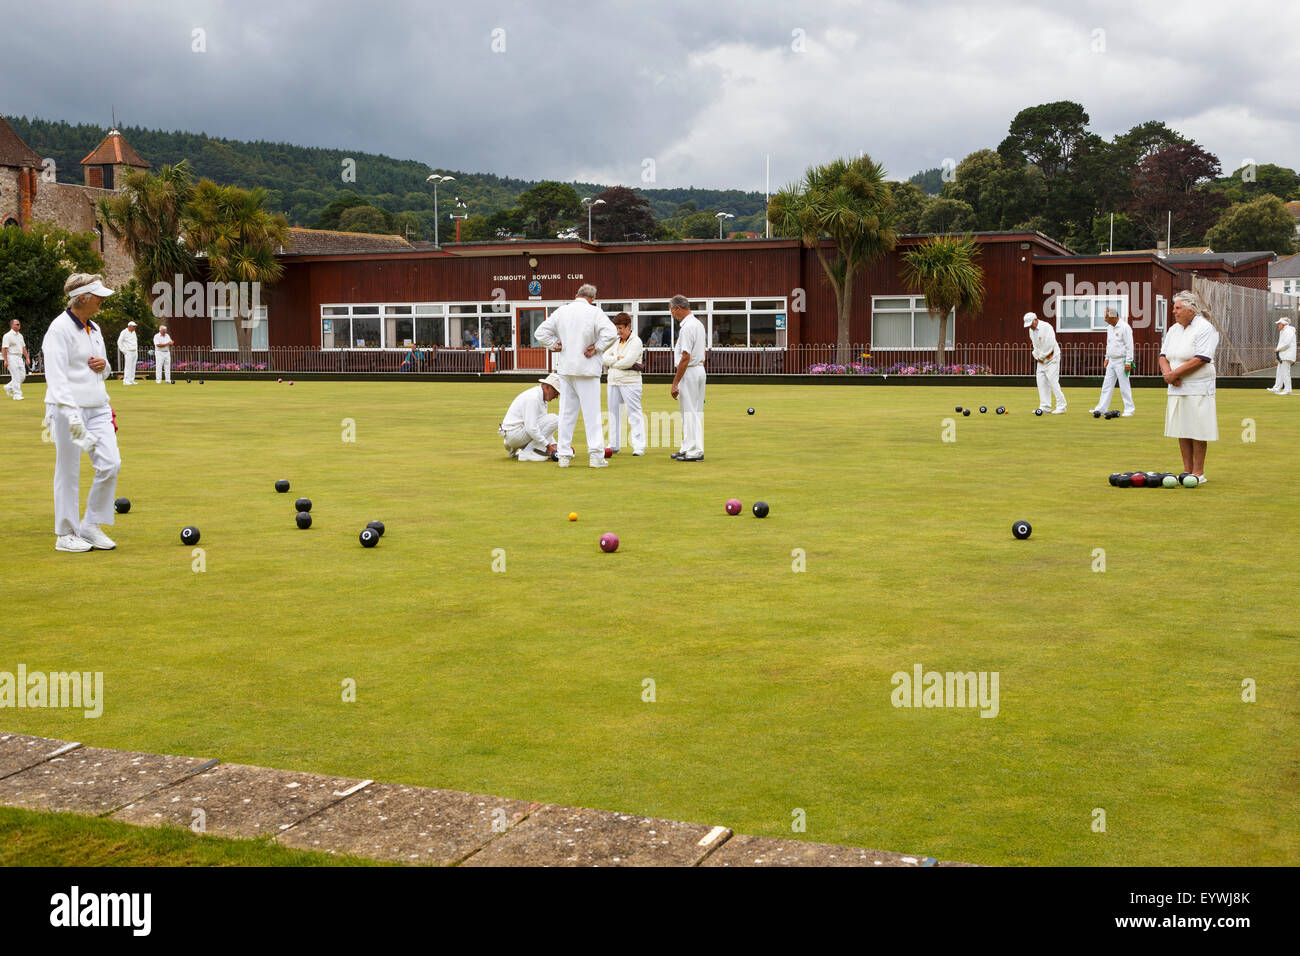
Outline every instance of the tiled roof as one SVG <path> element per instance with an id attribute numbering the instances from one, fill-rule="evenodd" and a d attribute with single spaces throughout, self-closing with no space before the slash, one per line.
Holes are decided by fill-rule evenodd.
<path id="1" fill-rule="evenodd" d="M 288 255 L 343 254 L 377 252 L 413 251 L 412 245 L 403 237 L 395 235 L 384 235 L 291 227 L 288 231 L 289 237 L 281 254 Z"/>
<path id="2" fill-rule="evenodd" d="M 150 168 L 150 164 L 143 160 L 125 140 L 117 130 L 110 130 L 98 146 L 85 158 L 81 161 L 80 165 L 111 165 L 124 164 L 138 168 Z"/>
<path id="3" fill-rule="evenodd" d="M 1211 263 L 1221 262 L 1234 267 L 1264 259 L 1272 260 L 1275 255 L 1272 251 L 1251 251 L 1243 252 L 1205 253 L 1201 254 L 1180 254 L 1176 252 L 1166 258 L 1170 263 L 1193 264 L 1198 262 Z"/>
<path id="4" fill-rule="evenodd" d="M 1278 260 L 1269 266 L 1269 278 L 1291 278 L 1300 276 L 1300 254 L 1295 254 Z"/>
<path id="5" fill-rule="evenodd" d="M 5 119 L 0 115 L 0 166 L 15 167 L 41 167 L 41 160 L 39 155 L 23 142 Z"/>

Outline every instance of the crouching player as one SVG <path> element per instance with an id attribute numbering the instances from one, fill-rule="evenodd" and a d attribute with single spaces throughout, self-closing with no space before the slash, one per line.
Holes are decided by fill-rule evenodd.
<path id="1" fill-rule="evenodd" d="M 554 458 L 557 450 L 555 434 L 559 424 L 559 415 L 548 413 L 548 403 L 558 396 L 560 383 L 557 375 L 553 373 L 539 380 L 539 384 L 524 391 L 513 401 L 499 427 L 507 452 L 511 458 L 520 461 L 543 461 Z"/>

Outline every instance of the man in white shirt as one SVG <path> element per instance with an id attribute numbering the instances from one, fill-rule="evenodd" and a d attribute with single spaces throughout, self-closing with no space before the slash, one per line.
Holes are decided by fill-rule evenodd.
<path id="1" fill-rule="evenodd" d="M 1045 412 L 1050 411 L 1054 414 L 1064 414 L 1066 410 L 1066 399 L 1059 385 L 1060 355 L 1054 329 L 1048 324 L 1040 320 L 1032 311 L 1023 316 L 1024 327 L 1029 330 L 1033 357 L 1036 363 L 1036 373 L 1040 402 L 1039 408 Z M 1056 399 L 1056 409 L 1052 410 L 1052 397 Z"/>
<path id="2" fill-rule="evenodd" d="M 136 384 L 135 379 L 138 349 L 138 345 L 136 332 L 137 324 L 131 320 L 119 335 L 118 344 L 120 363 L 123 373 L 123 386 L 129 386 Z"/>
<path id="3" fill-rule="evenodd" d="M 574 454 L 572 439 L 580 409 L 584 421 L 590 465 L 594 468 L 607 467 L 604 451 L 599 384 L 603 365 L 600 355 L 617 339 L 615 329 L 606 314 L 595 305 L 596 287 L 584 283 L 578 290 L 573 301 L 559 308 L 535 330 L 534 336 L 539 343 L 559 353 L 554 364 L 559 380 L 559 428 L 557 454 L 559 466 L 567 469 Z"/>
<path id="4" fill-rule="evenodd" d="M 499 427 L 507 452 L 511 458 L 520 461 L 545 461 L 554 456 L 557 449 L 555 433 L 559 423 L 559 416 L 548 412 L 548 403 L 558 396 L 561 385 L 560 377 L 553 373 L 539 380 L 539 385 L 527 389 L 514 399 Z"/>
<path id="5" fill-rule="evenodd" d="M 675 372 L 671 388 L 671 396 L 679 402 L 683 433 L 683 441 L 679 451 L 669 457 L 679 461 L 702 461 L 704 456 L 702 416 L 705 399 L 706 377 L 704 363 L 707 352 L 705 327 L 690 311 L 690 301 L 679 293 L 670 299 L 670 313 L 679 323 L 674 349 Z"/>
<path id="6" fill-rule="evenodd" d="M 1120 319 L 1116 308 L 1107 308 L 1104 319 L 1107 325 L 1105 377 L 1099 402 L 1093 411 L 1104 413 L 1108 410 L 1115 386 L 1119 384 L 1124 410 L 1121 417 L 1132 417 L 1135 409 L 1129 378 L 1133 365 L 1134 351 L 1132 330 L 1128 323 Z"/>
<path id="7" fill-rule="evenodd" d="M 1279 333 L 1279 340 L 1276 350 L 1278 364 L 1275 385 L 1267 390 L 1277 394 L 1286 395 L 1292 394 L 1292 366 L 1297 356 L 1297 333 L 1289 318 L 1283 315 L 1276 323 Z"/>
<path id="8" fill-rule="evenodd" d="M 155 383 L 161 383 L 165 377 L 167 383 L 171 384 L 171 348 L 174 343 L 168 332 L 166 325 L 159 327 L 159 331 L 154 337 L 153 341 L 155 349 Z"/>
<path id="9" fill-rule="evenodd" d="M 22 325 L 17 318 L 10 321 L 10 328 L 0 341 L 0 352 L 11 377 L 11 382 L 4 386 L 4 390 L 15 400 L 24 400 L 21 387 L 26 375 L 26 369 L 31 359 L 20 331 Z"/>

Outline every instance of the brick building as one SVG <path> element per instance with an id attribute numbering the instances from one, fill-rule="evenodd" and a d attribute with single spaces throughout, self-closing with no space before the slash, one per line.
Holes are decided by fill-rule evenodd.
<path id="1" fill-rule="evenodd" d="M 130 169 L 146 169 L 150 167 L 114 128 L 80 164 L 83 171 L 83 185 L 57 182 L 53 162 L 43 159 L 22 141 L 4 118 L 0 115 L 0 227 L 30 228 L 34 223 L 47 222 L 72 231 L 98 233 L 98 250 L 105 261 L 105 276 L 110 285 L 122 283 L 131 277 L 133 261 L 116 239 L 100 227 L 95 202 L 116 193 Z"/>

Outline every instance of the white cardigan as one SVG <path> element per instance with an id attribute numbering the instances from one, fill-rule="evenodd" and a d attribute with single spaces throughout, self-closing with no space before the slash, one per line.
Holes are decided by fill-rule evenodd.
<path id="1" fill-rule="evenodd" d="M 604 352 L 602 358 L 603 363 L 608 369 L 608 384 L 618 386 L 640 386 L 642 382 L 641 372 L 635 370 L 631 367 L 642 360 L 643 348 L 640 338 L 633 333 L 623 346 L 623 355 L 619 357 L 619 347 L 621 343 L 617 341 Z"/>
<path id="2" fill-rule="evenodd" d="M 68 310 L 51 322 L 43 341 L 42 349 L 46 382 L 45 404 L 81 408 L 101 407 L 110 403 L 104 382 L 112 373 L 101 331 L 93 321 L 88 321 L 89 332 Z M 92 371 L 88 363 L 92 356 L 104 359 L 106 368 L 101 372 Z"/>

